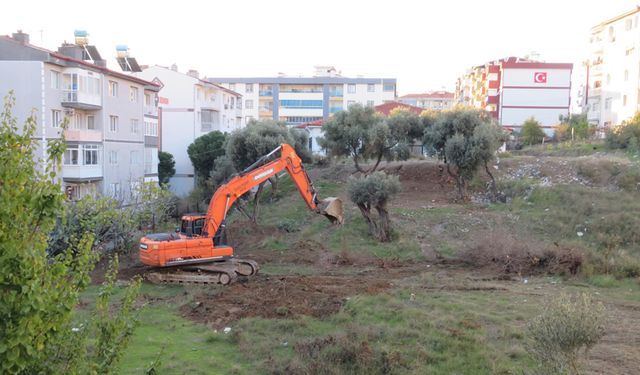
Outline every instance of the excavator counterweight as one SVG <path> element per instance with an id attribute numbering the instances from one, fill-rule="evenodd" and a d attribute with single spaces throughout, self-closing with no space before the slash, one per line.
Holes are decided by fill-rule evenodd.
<path id="1" fill-rule="evenodd" d="M 289 174 L 309 209 L 326 217 L 334 224 L 343 224 L 343 202 L 336 197 L 319 200 L 315 189 L 298 156 L 290 145 L 283 144 L 270 153 L 262 157 L 249 167 L 233 177 L 217 189 L 210 201 L 207 213 L 186 214 L 182 218 L 181 228 L 174 233 L 158 233 L 145 235 L 140 242 L 140 259 L 146 265 L 156 268 L 146 276 L 152 282 L 191 284 L 229 284 L 239 276 L 250 276 L 258 272 L 259 268 L 258 264 L 251 260 L 239 259 L 235 257 L 233 248 L 226 243 L 225 222 L 227 213 L 237 199 L 253 188 L 265 182 L 278 173 L 285 171 Z M 281 157 L 274 157 L 279 151 Z"/>

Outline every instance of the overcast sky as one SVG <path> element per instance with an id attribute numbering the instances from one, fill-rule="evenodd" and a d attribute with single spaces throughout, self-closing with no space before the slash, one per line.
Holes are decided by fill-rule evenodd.
<path id="1" fill-rule="evenodd" d="M 536 50 L 544 61 L 578 63 L 584 59 L 590 28 L 602 21 L 635 7 L 638 0 L 541 0 L 531 1 L 509 0 L 477 1 L 470 0 L 410 1 L 403 0 L 385 1 L 324 0 L 320 1 L 287 0 L 167 1 L 128 0 L 94 1 L 42 1 L 21 0 L 4 2 L 0 15 L 0 34 L 10 34 L 19 28 L 31 34 L 31 43 L 54 50 L 63 40 L 72 41 L 74 29 L 88 30 L 91 44 L 95 44 L 111 69 L 118 69 L 114 58 L 116 44 L 128 44 L 132 55 L 142 64 L 177 65 L 181 72 L 196 68 L 203 76 L 275 76 L 279 71 L 291 75 L 312 75 L 314 65 L 333 65 L 346 76 L 398 78 L 398 94 L 455 88 L 455 80 L 469 67 L 506 56 L 522 56 Z"/>

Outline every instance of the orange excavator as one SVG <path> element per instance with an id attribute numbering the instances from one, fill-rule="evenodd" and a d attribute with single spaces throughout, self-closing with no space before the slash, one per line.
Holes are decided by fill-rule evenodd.
<path id="1" fill-rule="evenodd" d="M 218 188 L 210 201 L 207 214 L 187 214 L 183 216 L 180 229 L 173 233 L 160 233 L 148 234 L 141 239 L 139 252 L 142 263 L 156 268 L 145 277 L 155 283 L 220 284 L 226 285 L 234 281 L 238 275 L 251 276 L 258 272 L 259 267 L 253 260 L 239 259 L 234 256 L 234 249 L 226 243 L 225 220 L 228 212 L 236 200 L 249 191 L 279 173 L 286 170 L 292 179 L 310 209 L 325 216 L 334 224 L 341 224 L 343 220 L 342 201 L 338 198 L 330 198 L 320 201 L 313 185 L 293 147 L 287 144 L 282 144 Z M 275 156 L 280 151 L 280 157 Z"/>

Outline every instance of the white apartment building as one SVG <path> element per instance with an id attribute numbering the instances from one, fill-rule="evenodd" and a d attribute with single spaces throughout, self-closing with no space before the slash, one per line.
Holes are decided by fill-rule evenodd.
<path id="1" fill-rule="evenodd" d="M 226 78 L 220 77 L 208 78 L 209 82 L 220 84 L 243 95 L 243 114 L 246 123 L 252 119 L 271 119 L 285 122 L 289 125 L 297 125 L 315 121 L 328 119 L 331 114 L 342 110 L 355 103 L 372 106 L 395 100 L 396 94 L 396 79 L 384 78 L 349 78 L 340 76 L 333 67 L 325 66 L 317 66 L 314 77 L 290 77 L 286 76 L 270 77 L 240 77 Z"/>
<path id="2" fill-rule="evenodd" d="M 570 107 L 571 79 L 573 64 L 567 63 L 550 63 L 514 57 L 508 57 L 471 68 L 468 72 L 457 80 L 455 102 L 485 110 L 505 128 L 514 131 L 519 131 L 525 121 L 532 117 L 539 122 L 548 135 L 552 135 L 559 121 L 560 116 L 568 116 Z"/>
<path id="3" fill-rule="evenodd" d="M 179 196 L 186 196 L 195 187 L 195 171 L 187 153 L 187 148 L 197 138 L 211 131 L 231 132 L 244 126 L 242 110 L 242 95 L 232 90 L 199 78 L 198 72 L 180 73 L 175 65 L 169 68 L 156 65 L 142 68 L 142 72 L 134 73 L 136 77 L 154 82 L 160 86 L 158 106 L 161 124 L 159 136 L 160 140 L 160 149 L 173 155 L 175 162 L 176 174 L 170 179 L 170 189 Z"/>
<path id="4" fill-rule="evenodd" d="M 454 93 L 445 91 L 436 91 L 432 92 L 417 94 L 408 94 L 397 98 L 400 103 L 406 104 L 430 110 L 443 110 L 452 108 L 454 100 Z"/>
<path id="5" fill-rule="evenodd" d="M 61 184 L 71 199 L 77 199 L 87 194 L 107 194 L 125 201 L 130 198 L 135 188 L 145 177 L 145 142 L 144 127 L 145 111 L 153 113 L 158 86 L 150 82 L 107 69 L 105 60 L 101 60 L 94 46 L 86 46 L 86 39 L 76 39 L 76 44 L 65 43 L 55 52 L 31 45 L 27 34 L 19 32 L 9 36 L 0 36 L 0 91 L 3 97 L 12 89 L 16 99 L 14 114 L 22 123 L 35 108 L 38 124 L 37 137 L 40 141 L 39 156 L 43 161 L 47 159 L 47 141 L 64 136 L 67 146 L 62 165 Z M 89 59 L 87 47 L 92 47 L 91 51 L 96 59 Z M 144 98 L 149 96 L 149 108 L 145 109 Z M 67 130 L 61 127 L 65 117 L 68 121 Z"/>
<path id="6" fill-rule="evenodd" d="M 602 130 L 620 124 L 624 121 L 633 117 L 640 108 L 640 30 L 639 25 L 640 7 L 600 23 L 591 29 L 590 46 L 590 56 L 587 63 L 587 79 L 581 90 L 583 109 L 587 112 L 588 120 Z"/>

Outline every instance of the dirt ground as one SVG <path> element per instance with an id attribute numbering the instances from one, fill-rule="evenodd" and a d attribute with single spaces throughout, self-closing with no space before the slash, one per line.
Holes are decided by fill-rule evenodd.
<path id="1" fill-rule="evenodd" d="M 244 317 L 285 318 L 301 314 L 320 318 L 337 312 L 348 298 L 360 294 L 374 294 L 386 291 L 402 280 L 421 273 L 434 273 L 442 282 L 434 289 L 460 288 L 460 279 L 472 280 L 471 285 L 478 290 L 493 290 L 497 293 L 530 294 L 530 289 L 520 289 L 521 282 L 493 279 L 489 282 L 475 282 L 479 271 L 457 265 L 425 261 L 421 263 L 384 262 L 376 258 L 363 256 L 356 257 L 346 253 L 333 253 L 323 244 L 310 239 L 304 239 L 294 244 L 289 250 L 274 258 L 273 252 L 257 251 L 242 255 L 255 260 L 262 265 L 284 265 L 313 267 L 314 271 L 311 275 L 291 274 L 260 274 L 220 289 L 218 293 L 196 295 L 192 303 L 182 306 L 181 315 L 218 329 Z M 600 344 L 591 353 L 588 374 L 627 374 L 640 373 L 638 366 L 640 355 L 640 333 L 634 328 L 640 326 L 640 304 L 625 303 L 609 306 L 613 316 L 609 331 Z M 392 164 L 383 165 L 387 173 L 398 174 L 402 185 L 402 190 L 390 205 L 398 207 L 431 207 L 449 205 L 455 183 L 447 176 L 447 172 L 434 163 L 426 162 L 408 162 L 403 164 Z M 240 244 L 245 248 L 251 249 L 278 229 L 259 225 L 251 228 L 249 235 L 233 225 L 229 227 L 229 237 L 233 244 Z M 130 256 L 121 258 L 120 278 L 126 279 L 145 273 L 145 268 L 140 264 L 135 251 Z M 346 180 L 353 172 L 345 169 L 331 178 Z M 516 166 L 510 161 L 504 164 L 504 173 L 515 173 Z M 100 282 L 99 272 L 95 273 L 93 282 Z M 324 171 L 313 171 L 317 178 Z M 532 158 L 527 165 L 537 162 Z"/>

